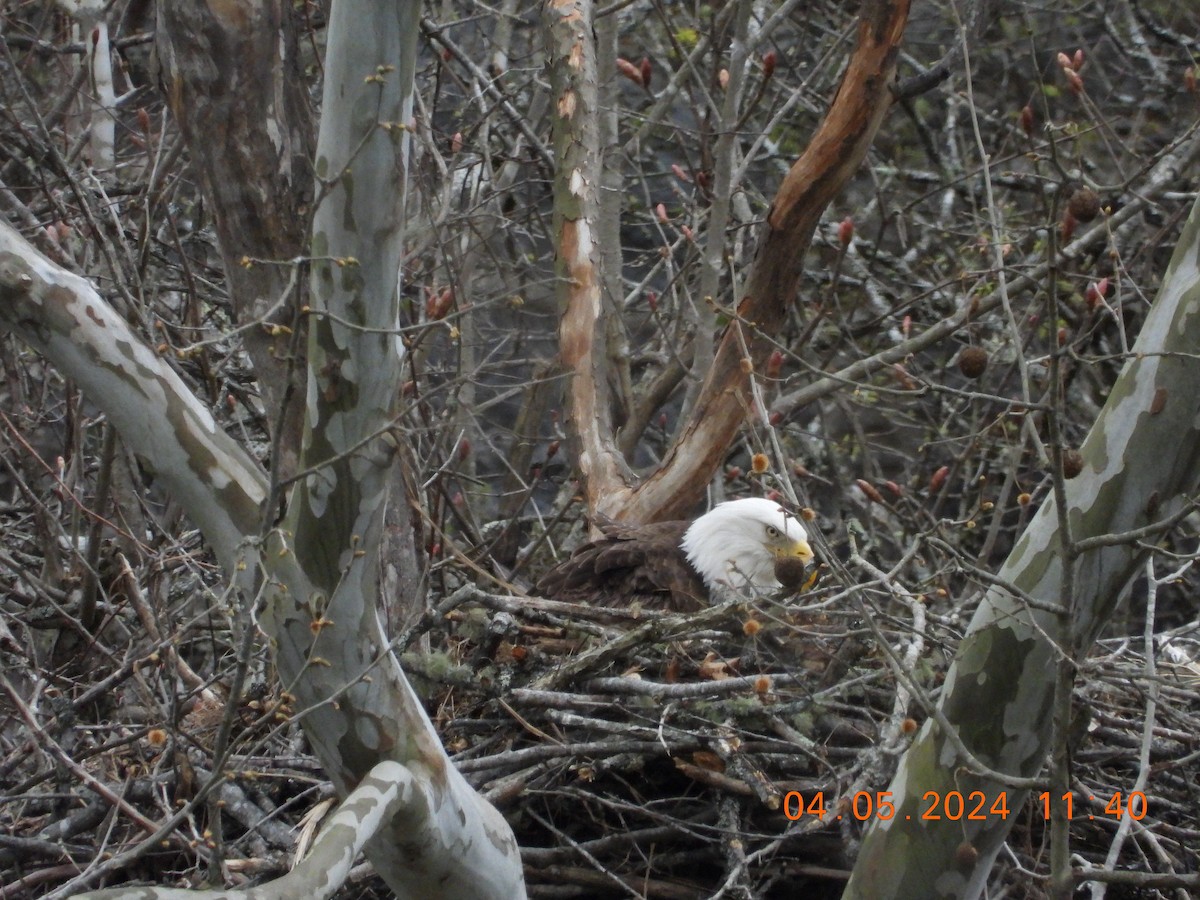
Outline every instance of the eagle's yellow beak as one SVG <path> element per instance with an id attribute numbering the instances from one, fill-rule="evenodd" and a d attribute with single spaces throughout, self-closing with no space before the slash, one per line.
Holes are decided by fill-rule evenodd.
<path id="1" fill-rule="evenodd" d="M 777 558 L 790 558 L 797 559 L 807 565 L 813 561 L 814 557 L 814 553 L 806 540 L 799 540 L 774 550 Z"/>

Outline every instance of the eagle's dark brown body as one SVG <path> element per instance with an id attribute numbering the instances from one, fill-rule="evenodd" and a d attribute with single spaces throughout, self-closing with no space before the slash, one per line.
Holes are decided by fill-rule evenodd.
<path id="1" fill-rule="evenodd" d="M 598 606 L 629 606 L 636 603 L 647 609 L 697 610 L 709 605 L 709 592 L 702 578 L 688 561 L 680 544 L 691 522 L 674 521 L 647 525 L 603 524 L 601 537 L 583 544 L 567 559 L 545 574 L 536 585 L 536 592 L 543 597 Z"/>

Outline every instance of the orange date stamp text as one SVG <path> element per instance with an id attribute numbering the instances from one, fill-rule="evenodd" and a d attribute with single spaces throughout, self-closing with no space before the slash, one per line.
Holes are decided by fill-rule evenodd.
<path id="1" fill-rule="evenodd" d="M 864 822 L 876 819 L 885 821 L 900 817 L 907 820 L 932 821 L 985 821 L 991 818 L 1007 819 L 1010 814 L 1009 796 L 1005 790 L 990 795 L 982 791 L 960 792 L 927 791 L 921 796 L 916 812 L 899 812 L 893 800 L 893 791 L 872 792 L 862 791 L 841 798 L 835 806 L 827 808 L 823 790 L 805 794 L 794 790 L 783 795 L 782 810 L 787 819 L 794 821 L 810 816 L 841 820 L 845 817 Z M 1148 813 L 1148 799 L 1143 791 L 1124 793 L 1118 791 L 1106 796 L 1089 795 L 1086 799 L 1089 812 L 1079 814 L 1089 819 L 1104 818 L 1119 820 L 1126 816 L 1139 822 Z M 1069 819 L 1075 818 L 1074 795 L 1069 792 L 1055 798 L 1046 790 L 1037 795 L 1033 803 L 1034 810 L 1047 820 L 1065 815 Z"/>

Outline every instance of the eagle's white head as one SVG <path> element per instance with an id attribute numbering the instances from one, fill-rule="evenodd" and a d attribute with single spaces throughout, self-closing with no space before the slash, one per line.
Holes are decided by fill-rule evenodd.
<path id="1" fill-rule="evenodd" d="M 711 592 L 722 585 L 741 587 L 748 583 L 757 588 L 772 590 L 782 587 L 775 575 L 775 564 L 780 558 L 791 557 L 808 564 L 814 558 L 804 528 L 794 516 L 790 515 L 776 502 L 757 497 L 723 502 L 694 521 L 685 533 L 681 545 L 690 563 L 700 574 Z"/>

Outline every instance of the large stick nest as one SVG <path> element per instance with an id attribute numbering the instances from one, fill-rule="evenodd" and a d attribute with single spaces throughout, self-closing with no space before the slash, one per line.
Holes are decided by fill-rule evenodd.
<path id="1" fill-rule="evenodd" d="M 872 597 L 869 589 L 822 586 L 793 598 L 757 598 L 692 614 L 589 608 L 477 588 L 468 569 L 443 564 L 442 573 L 455 588 L 397 644 L 456 764 L 507 816 L 518 836 L 532 897 L 837 897 L 908 739 L 925 717 L 918 699 L 897 704 L 897 679 L 889 661 L 920 643 L 912 678 L 933 701 L 969 611 L 937 591 L 920 599 L 924 625 L 920 630 L 911 605 Z M 23 541 L 4 553 L 26 573 L 7 597 L 0 641 L 4 675 L 0 735 L 0 871 L 5 897 L 48 895 L 90 866 L 110 867 L 109 884 L 138 880 L 159 884 L 259 884 L 287 870 L 301 838 L 331 806 L 332 792 L 304 742 L 287 700 L 266 674 L 234 704 L 227 700 L 238 645 L 224 618 L 213 571 L 196 565 L 194 534 L 151 566 L 136 586 L 114 561 L 105 566 L 108 625 L 91 646 L 76 629 L 61 627 L 67 598 L 37 587 L 35 547 Z M 1200 752 L 1194 629 L 1156 636 L 1157 675 L 1150 679 L 1141 641 L 1114 640 L 1101 644 L 1081 668 L 1071 742 L 1077 799 L 1071 840 L 1076 859 L 1103 866 L 1122 821 L 1104 809 L 1110 797 L 1140 789 L 1147 797 L 1114 866 L 1131 872 L 1188 873 L 1200 868 L 1196 807 Z M 1034 897 L 1048 871 L 1047 826 L 1036 802 L 1011 804 L 1016 824 L 992 880 Z M 387 896 L 364 863 L 344 896 Z M 210 796 L 203 789 L 217 770 L 230 776 Z M 174 816 L 176 829 L 149 842 L 148 835 Z M 214 754 L 228 725 L 228 755 L 219 765 Z M 269 673 L 262 650 L 251 665 Z"/>
<path id="2" fill-rule="evenodd" d="M 845 593 L 826 588 L 784 601 L 765 598 L 690 615 L 605 613 L 544 601 L 477 595 L 449 615 L 446 649 L 458 665 L 444 672 L 438 722 L 461 770 L 505 812 L 519 835 L 532 897 L 640 896 L 678 898 L 721 896 L 840 896 L 860 838 L 923 715 L 919 702 L 897 705 L 897 681 L 864 615 L 849 611 Z M 1200 860 L 1194 801 L 1200 742 L 1189 725 L 1198 710 L 1195 667 L 1160 663 L 1154 728 L 1144 735 L 1150 687 L 1140 646 L 1124 641 L 1105 643 L 1083 667 L 1072 739 L 1076 793 L 1098 797 L 1091 805 L 1077 799 L 1073 849 L 1080 859 L 1102 866 L 1121 819 L 1105 807 L 1118 792 L 1125 808 L 1142 770 L 1146 803 L 1117 867 L 1140 871 L 1194 872 Z M 1037 799 L 1009 810 L 1017 819 L 998 879 L 1037 895 L 1028 872 L 1046 873 L 1046 829 Z M 947 598 L 927 597 L 924 652 L 910 674 L 935 700 L 960 623 Z M 903 611 L 875 610 L 884 637 L 901 651 L 917 637 Z M 1166 645 L 1186 660 L 1186 636 Z M 1145 744 L 1149 768 L 1138 762 Z"/>

